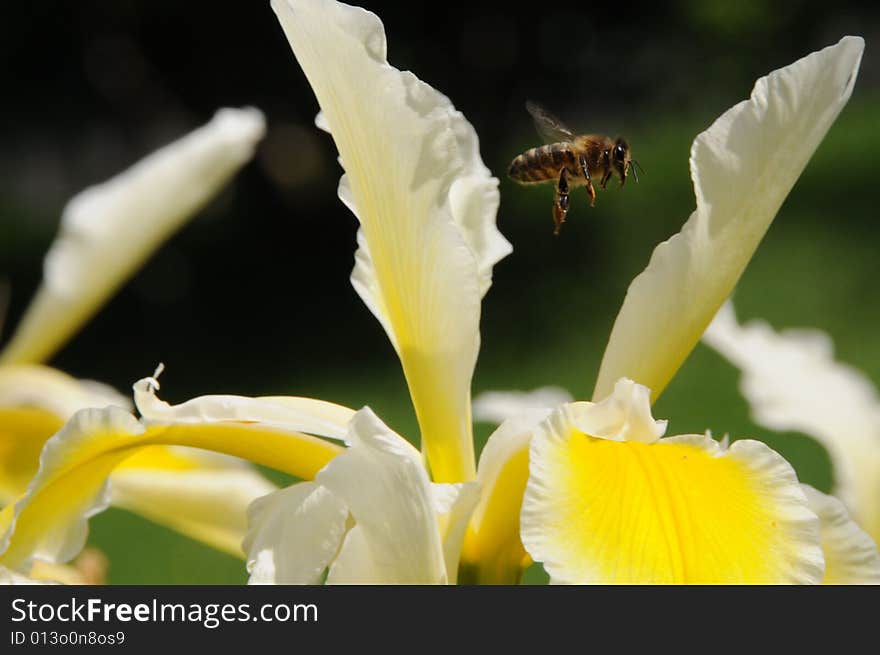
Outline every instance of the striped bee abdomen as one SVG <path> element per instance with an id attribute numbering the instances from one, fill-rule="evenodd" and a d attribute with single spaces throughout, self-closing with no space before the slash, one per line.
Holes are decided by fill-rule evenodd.
<path id="1" fill-rule="evenodd" d="M 508 172 L 510 178 L 521 183 L 535 183 L 557 179 L 563 167 L 573 167 L 574 157 L 569 145 L 564 143 L 557 143 L 533 148 L 517 156 L 510 165 Z"/>

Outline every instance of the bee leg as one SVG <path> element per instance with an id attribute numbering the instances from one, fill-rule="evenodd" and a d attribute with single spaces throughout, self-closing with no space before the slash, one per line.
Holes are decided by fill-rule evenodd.
<path id="1" fill-rule="evenodd" d="M 583 155 L 579 155 L 579 164 L 581 171 L 586 183 L 586 189 L 590 197 L 590 206 L 593 207 L 595 203 L 596 193 L 592 184 L 590 171 L 587 164 L 586 157 Z"/>
<path id="2" fill-rule="evenodd" d="M 569 188 L 566 169 L 564 167 L 560 174 L 559 180 L 557 185 L 556 194 L 553 210 L 553 215 L 555 227 L 554 231 L 554 235 L 558 235 L 560 231 L 562 223 L 564 223 L 569 209 Z"/>
<path id="3" fill-rule="evenodd" d="M 600 185 L 603 190 L 607 189 L 606 188 L 607 183 L 610 179 L 612 175 L 612 172 L 609 168 L 604 174 L 601 180 Z"/>

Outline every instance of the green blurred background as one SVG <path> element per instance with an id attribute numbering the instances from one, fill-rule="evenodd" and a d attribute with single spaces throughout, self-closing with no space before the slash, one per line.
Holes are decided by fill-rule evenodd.
<path id="1" fill-rule="evenodd" d="M 747 96 L 755 79 L 852 33 L 866 37 L 866 53 L 853 97 L 799 180 L 734 294 L 741 318 L 766 318 L 775 328 L 816 326 L 833 336 L 838 355 L 880 382 L 879 224 L 872 193 L 880 145 L 880 70 L 874 44 L 880 42 L 880 12 L 874 3 L 751 0 L 739 3 L 682 1 L 667 3 L 569 6 L 499 4 L 367 6 L 381 15 L 388 35 L 390 61 L 445 92 L 476 127 L 485 164 L 501 179 L 500 227 L 515 251 L 495 268 L 494 284 L 483 304 L 482 343 L 474 391 L 562 385 L 579 398 L 589 398 L 610 328 L 630 280 L 644 268 L 656 244 L 676 232 L 695 207 L 687 160 L 692 139 L 726 109 Z M 227 3 L 128 2 L 18 3 L 7 8 L 0 30 L 0 68 L 4 92 L 0 178 L 0 273 L 11 285 L 6 337 L 39 283 L 42 259 L 66 200 L 83 187 L 106 179 L 151 150 L 204 122 L 220 106 L 253 104 L 265 111 L 270 130 L 255 159 L 217 200 L 168 243 L 50 363 L 74 375 L 108 382 L 122 390 L 164 361 L 163 397 L 172 403 L 206 393 L 308 395 L 356 407 L 369 405 L 395 429 L 416 441 L 418 432 L 398 362 L 384 334 L 349 285 L 357 223 L 334 196 L 339 173 L 331 140 L 311 126 L 317 106 L 267 2 Z M 574 193 L 569 219 L 559 237 L 552 236 L 552 188 L 521 188 L 504 177 L 509 162 L 519 152 L 540 143 L 523 104 L 528 97 L 542 102 L 577 130 L 625 135 L 647 173 L 639 184 L 601 192 L 592 211 L 583 193 Z M 802 435 L 771 433 L 754 425 L 737 390 L 737 372 L 700 344 L 658 402 L 653 415 L 670 420 L 668 434 L 705 431 L 766 440 L 794 464 L 801 479 L 827 491 L 831 482 L 828 457 L 817 443 Z M 112 583 L 236 583 L 246 580 L 244 565 L 117 509 L 93 518 L 90 543 L 109 554 Z M 534 567 L 525 580 L 541 582 L 544 574 Z M 480 447 L 492 427 L 477 425 Z"/>

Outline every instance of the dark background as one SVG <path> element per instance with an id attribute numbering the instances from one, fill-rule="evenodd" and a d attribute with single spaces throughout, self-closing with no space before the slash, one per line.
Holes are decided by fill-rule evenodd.
<path id="1" fill-rule="evenodd" d="M 741 315 L 765 317 L 778 327 L 815 325 L 833 334 L 841 356 L 880 380 L 878 229 L 874 188 L 878 146 L 880 9 L 870 2 L 678 2 L 665 3 L 467 3 L 367 3 L 385 22 L 390 62 L 445 92 L 476 127 L 486 165 L 501 179 L 500 227 L 515 251 L 495 268 L 495 282 L 483 305 L 482 348 L 474 390 L 561 384 L 581 398 L 589 397 L 610 327 L 630 280 L 644 268 L 654 246 L 678 230 L 695 205 L 687 165 L 691 140 L 727 108 L 748 96 L 755 79 L 852 33 L 865 36 L 867 48 L 852 100 L 798 183 L 739 287 L 737 302 Z M 205 393 L 310 395 L 358 407 L 368 403 L 401 432 L 417 441 L 417 432 L 394 351 L 349 284 L 357 223 L 335 196 L 339 172 L 332 140 L 312 126 L 317 105 L 268 2 L 107 2 L 10 3 L 0 26 L 0 66 L 4 118 L 0 129 L 0 273 L 12 285 L 5 333 L 7 337 L 40 281 L 42 260 L 66 201 L 84 187 L 107 179 L 157 147 L 206 122 L 219 106 L 257 105 L 266 115 L 269 131 L 255 158 L 220 197 L 174 237 L 50 363 L 78 377 L 101 379 L 123 390 L 164 360 L 163 397 L 174 402 Z M 517 153 L 540 143 L 524 107 L 526 98 L 539 100 L 578 130 L 625 135 L 647 173 L 640 184 L 601 192 L 594 210 L 577 194 L 561 237 L 552 237 L 551 190 L 516 187 L 503 174 Z M 656 407 L 655 416 L 671 419 L 669 434 L 703 430 L 764 438 L 790 458 L 803 479 L 827 490 L 831 477 L 823 449 L 804 437 L 771 435 L 751 424 L 732 369 L 700 345 Z M 235 581 L 242 576 L 240 563 L 208 554 L 118 511 L 93 520 L 96 543 L 111 553 L 113 581 Z M 156 554 L 164 570 L 154 575 L 133 560 L 142 540 L 182 553 L 173 561 Z"/>

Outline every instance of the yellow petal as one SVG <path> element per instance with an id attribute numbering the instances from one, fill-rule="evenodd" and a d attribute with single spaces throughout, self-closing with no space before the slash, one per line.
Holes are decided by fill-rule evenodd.
<path id="1" fill-rule="evenodd" d="M 727 451 L 709 437 L 695 435 L 669 438 L 650 443 L 601 439 L 579 431 L 571 404 L 558 410 L 531 441 L 530 476 L 523 503 L 522 539 L 533 559 L 543 562 L 554 583 L 791 583 L 820 582 L 824 568 L 817 516 L 809 509 L 792 468 L 782 457 L 758 441 L 737 441 Z"/>
<path id="2" fill-rule="evenodd" d="M 865 43 L 860 37 L 845 37 L 836 46 L 828 47 L 758 80 L 749 99 L 731 108 L 693 142 L 690 163 L 698 207 L 679 233 L 656 248 L 646 269 L 631 284 L 614 326 L 603 358 L 593 399 L 605 398 L 619 378 L 628 377 L 651 388 L 656 399 L 684 361 L 724 300 L 728 297 L 788 193 L 851 94 Z"/>
<path id="3" fill-rule="evenodd" d="M 496 228 L 497 183 L 480 160 L 475 132 L 447 98 L 409 73 L 400 71 L 387 64 L 385 34 L 380 20 L 371 12 L 334 2 L 311 0 L 275 0 L 272 4 L 294 52 L 315 93 L 322 111 L 318 123 L 332 133 L 345 172 L 339 187 L 340 197 L 360 221 L 353 286 L 383 326 L 401 360 L 422 434 L 422 442 L 435 482 L 458 482 L 472 479 L 475 473 L 470 404 L 470 386 L 479 346 L 480 299 L 488 288 L 493 264 L 511 250 Z"/>
<path id="4" fill-rule="evenodd" d="M 1 363 L 37 363 L 50 357 L 144 261 L 165 240 L 208 201 L 252 155 L 256 143 L 264 133 L 264 120 L 259 110 L 221 109 L 210 123 L 152 154 L 107 182 L 87 189 L 72 199 L 64 210 L 59 234 L 46 256 L 43 282 L 7 347 L 0 355 Z"/>

